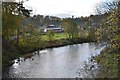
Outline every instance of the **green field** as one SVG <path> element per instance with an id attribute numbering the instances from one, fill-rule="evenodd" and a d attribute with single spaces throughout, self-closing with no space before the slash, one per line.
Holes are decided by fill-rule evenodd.
<path id="1" fill-rule="evenodd" d="M 68 37 L 67 33 L 54 33 L 53 41 L 54 40 L 58 40 L 68 38 Z M 79 34 L 80 37 L 82 38 L 86 38 L 88 36 L 88 32 L 86 31 L 81 31 Z M 43 35 L 42 36 L 42 40 L 44 41 L 48 41 L 49 40 L 47 35 L 45 34 Z"/>
<path id="2" fill-rule="evenodd" d="M 65 33 L 55 33 L 53 38 L 54 40 L 58 40 L 67 38 L 67 34 Z M 48 41 L 49 40 L 47 35 L 42 35 L 42 40 L 44 41 Z"/>

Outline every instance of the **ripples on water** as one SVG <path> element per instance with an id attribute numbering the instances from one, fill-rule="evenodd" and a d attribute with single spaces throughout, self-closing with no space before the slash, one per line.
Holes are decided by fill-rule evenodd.
<path id="1" fill-rule="evenodd" d="M 26 59 L 22 58 L 14 60 L 15 63 L 4 71 L 3 72 L 3 78 L 9 77 L 10 78 L 73 78 L 77 77 L 84 78 L 90 78 L 96 75 L 98 70 L 98 66 L 96 62 L 89 57 L 99 55 L 100 51 L 105 47 L 103 45 L 95 43 L 82 43 L 84 44 L 71 45 L 57 48 L 41 50 L 38 52 L 40 53 L 36 52 L 32 53 L 35 55 L 33 57 Z"/>

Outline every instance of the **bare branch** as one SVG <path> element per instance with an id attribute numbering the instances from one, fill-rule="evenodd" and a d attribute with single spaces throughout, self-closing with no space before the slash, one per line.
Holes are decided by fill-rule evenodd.
<path id="1" fill-rule="evenodd" d="M 102 14 L 112 12 L 117 8 L 118 4 L 118 2 L 102 2 L 102 3 L 96 6 L 96 8 L 95 12 L 98 14 Z"/>

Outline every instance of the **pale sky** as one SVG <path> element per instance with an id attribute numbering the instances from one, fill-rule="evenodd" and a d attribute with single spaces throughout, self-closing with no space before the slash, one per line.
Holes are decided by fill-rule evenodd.
<path id="1" fill-rule="evenodd" d="M 76 17 L 84 16 L 88 16 L 95 13 L 95 8 L 96 4 L 100 4 L 98 3 L 105 1 L 111 1 L 109 0 L 30 0 L 28 1 L 27 1 L 24 3 L 26 7 L 27 6 L 29 9 L 30 7 L 33 11 L 33 15 L 34 14 L 49 15 L 61 17 L 71 17 L 72 15 Z"/>

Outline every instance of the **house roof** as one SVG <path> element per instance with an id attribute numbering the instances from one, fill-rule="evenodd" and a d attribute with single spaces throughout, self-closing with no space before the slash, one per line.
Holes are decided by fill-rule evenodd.
<path id="1" fill-rule="evenodd" d="M 56 28 L 58 27 L 54 25 L 51 25 L 47 26 L 47 28 Z"/>

